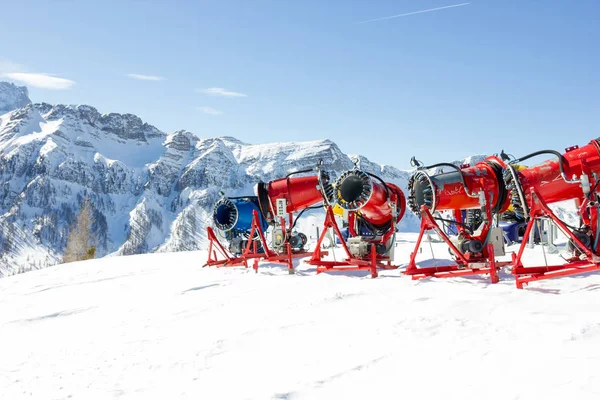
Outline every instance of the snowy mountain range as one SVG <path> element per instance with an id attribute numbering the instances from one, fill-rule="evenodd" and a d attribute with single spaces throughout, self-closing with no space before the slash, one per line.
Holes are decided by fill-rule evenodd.
<path id="1" fill-rule="evenodd" d="M 70 224 L 78 212 L 83 199 L 89 195 L 95 207 L 95 229 L 98 239 L 98 256 L 191 250 L 202 249 L 206 246 L 205 227 L 212 222 L 211 212 L 221 190 L 228 195 L 251 195 L 258 179 L 266 181 L 283 177 L 290 172 L 313 167 L 322 159 L 325 168 L 335 176 L 354 166 L 353 160 L 359 159 L 361 168 L 405 188 L 409 173 L 390 166 L 382 166 L 363 157 L 346 155 L 330 140 L 251 145 L 231 137 L 203 138 L 184 130 L 166 134 L 132 114 L 101 114 L 91 106 L 32 103 L 27 96 L 27 88 L 0 82 L 0 200 L 0 276 L 58 263 L 63 253 Z M 417 225 L 416 217 L 408 212 L 399 228 L 414 231 Z"/>

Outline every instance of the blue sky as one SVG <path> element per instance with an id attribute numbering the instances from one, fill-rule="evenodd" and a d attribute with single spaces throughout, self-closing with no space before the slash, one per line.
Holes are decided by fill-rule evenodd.
<path id="1" fill-rule="evenodd" d="M 408 168 L 411 155 L 427 163 L 448 161 L 479 153 L 496 153 L 503 149 L 518 156 L 544 148 L 561 150 L 573 144 L 583 145 L 600 135 L 600 3 L 596 0 L 475 0 L 468 2 L 449 0 L 344 1 L 340 0 L 238 1 L 83 1 L 73 0 L 34 1 L 2 1 L 0 74 L 30 81 L 54 89 L 29 86 L 32 101 L 92 105 L 102 112 L 133 112 L 165 132 L 186 128 L 201 137 L 232 136 L 251 143 L 332 139 L 347 153 L 360 153 L 377 162 Z M 454 7 L 370 22 L 363 21 L 443 7 Z M 162 80 L 136 80 L 130 74 L 158 77 Z M 26 74 L 50 74 L 61 81 Z"/>

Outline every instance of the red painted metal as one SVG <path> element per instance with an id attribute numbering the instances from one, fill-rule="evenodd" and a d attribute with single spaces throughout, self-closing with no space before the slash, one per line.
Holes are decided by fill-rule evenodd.
<path id="1" fill-rule="evenodd" d="M 293 259 L 310 256 L 313 252 L 301 251 L 293 251 L 289 243 L 286 244 L 286 252 L 282 254 L 278 254 L 269 248 L 260 223 L 258 213 L 255 209 L 253 212 L 252 225 L 249 237 L 252 238 L 258 235 L 263 251 L 259 253 L 258 248 L 257 241 L 253 240 L 249 240 L 244 250 L 240 256 L 236 257 L 226 250 L 217 238 L 212 228 L 207 226 L 207 232 L 209 240 L 209 244 L 208 259 L 204 266 L 228 267 L 245 266 L 247 269 L 249 260 L 253 262 L 253 268 L 257 273 L 260 261 L 284 264 L 288 266 L 288 271 L 294 274 Z M 282 218 L 282 226 L 285 232 L 285 222 Z"/>
<path id="2" fill-rule="evenodd" d="M 317 242 L 316 247 L 311 257 L 306 263 L 317 266 L 317 274 L 327 271 L 367 270 L 371 272 L 372 279 L 378 277 L 377 269 L 394 269 L 398 266 L 393 266 L 390 260 L 385 261 L 381 260 L 380 256 L 376 253 L 375 243 L 371 243 L 370 256 L 366 259 L 359 259 L 352 256 L 345 242 L 335 219 L 332 208 L 329 205 L 326 209 L 326 217 L 324 222 L 323 229 Z M 338 261 L 324 260 L 321 258 L 328 253 L 321 250 L 321 246 L 329 228 L 332 228 L 334 232 L 340 239 L 341 244 L 347 258 Z"/>
<path id="3" fill-rule="evenodd" d="M 395 223 L 398 223 L 402 218 L 405 212 L 406 206 L 405 196 L 400 188 L 392 183 L 386 182 L 386 185 L 390 191 L 390 201 L 388 201 L 386 189 L 381 183 L 372 181 L 373 191 L 371 196 L 367 203 L 359 210 L 360 216 L 378 227 L 389 223 L 393 216 L 393 210 L 390 203 L 395 203 L 400 210 L 397 215 Z"/>
<path id="4" fill-rule="evenodd" d="M 561 177 L 560 173 L 559 160 L 552 159 L 535 166 L 524 169 L 518 172 L 520 182 L 525 192 L 528 204 L 531 200 L 531 193 L 530 188 L 534 187 L 547 204 L 570 199 L 582 199 L 584 195 L 580 184 L 568 183 Z M 584 174 L 588 175 L 593 187 L 595 180 L 592 173 L 600 173 L 600 146 L 596 140 L 592 140 L 589 144 L 580 148 L 576 146 L 571 147 L 563 154 L 565 174 L 567 179 L 571 180 L 574 176 L 578 177 Z"/>
<path id="5" fill-rule="evenodd" d="M 562 156 L 565 177 L 561 176 L 560 163 L 558 159 L 549 160 L 535 166 L 523 169 L 517 172 L 517 179 L 523 192 L 529 213 L 529 219 L 524 238 L 529 237 L 535 223 L 539 218 L 549 218 L 566 236 L 579 254 L 572 256 L 565 264 L 557 265 L 534 266 L 524 267 L 522 260 L 527 241 L 523 241 L 517 254 L 513 254 L 512 266 L 512 272 L 515 276 L 517 288 L 522 289 L 524 284 L 534 281 L 579 274 L 587 272 L 600 270 L 600 257 L 598 249 L 593 246 L 587 247 L 575 233 L 558 218 L 548 205 L 555 202 L 574 199 L 579 208 L 579 214 L 584 225 L 588 227 L 593 239 L 600 235 L 598 223 L 599 205 L 591 200 L 593 195 L 598 195 L 598 188 L 600 169 L 600 145 L 597 139 L 582 147 L 573 146 L 566 149 Z M 584 191 L 585 185 L 580 180 L 585 174 L 590 182 L 586 189 L 592 194 L 588 197 Z"/>
<path id="6" fill-rule="evenodd" d="M 349 211 L 348 218 L 348 227 L 349 231 L 352 236 L 359 236 L 356 230 L 356 218 L 357 214 L 371 223 L 376 226 L 385 226 L 391 222 L 395 225 L 401 220 L 405 212 L 406 206 L 405 196 L 400 188 L 392 183 L 386 182 L 390 192 L 390 199 L 388 202 L 386 192 L 382 185 L 378 184 L 377 182 L 373 182 L 373 194 L 367 203 L 356 211 Z M 385 243 L 395 231 L 391 226 L 378 242 Z M 392 204 L 395 204 L 398 214 L 394 222 L 392 221 L 393 215 Z"/>
<path id="7" fill-rule="evenodd" d="M 501 212 L 505 211 L 509 205 L 509 201 L 508 196 L 501 197 L 501 191 L 504 190 L 503 184 L 490 164 L 490 162 L 497 163 L 501 168 L 505 168 L 506 164 L 502 160 L 495 156 L 491 156 L 473 166 L 469 166 L 461 169 L 465 184 L 469 192 L 468 194 L 457 170 L 431 176 L 429 177 L 435 188 L 435 194 L 436 204 L 430 205 L 431 211 L 448 210 L 462 210 L 480 208 L 479 197 L 475 194 L 483 191 L 486 193 L 491 204 L 491 208 L 496 208 Z M 498 204 L 499 200 L 503 203 Z"/>
<path id="8" fill-rule="evenodd" d="M 403 217 L 406 207 L 405 197 L 401 189 L 395 185 L 390 183 L 376 182 L 373 176 L 359 169 L 345 171 L 337 180 L 335 194 L 339 206 L 347 211 L 349 235 L 354 238 L 360 237 L 360 244 L 354 244 L 361 247 L 360 256 L 352 254 L 340 232 L 330 205 L 326 209 L 327 213 L 323 229 L 312 257 L 307 263 L 317 266 L 317 273 L 329 270 L 370 270 L 373 278 L 377 276 L 377 269 L 394 269 L 398 266 L 392 265 L 389 253 L 392 249 L 380 246 L 393 246 L 392 237 L 395 233 L 397 223 Z M 322 260 L 321 244 L 330 227 L 339 238 L 347 258 L 338 261 Z M 373 236 L 362 236 L 359 228 L 362 220 L 372 224 L 371 229 Z M 378 248 L 382 254 L 377 252 Z"/>
<path id="9" fill-rule="evenodd" d="M 511 203 L 502 176 L 502 170 L 507 166 L 501 159 L 492 156 L 472 166 L 466 165 L 461 168 L 464 184 L 459 171 L 454 171 L 431 176 L 418 171 L 411 181 L 413 181 L 410 200 L 412 209 L 421 216 L 420 232 L 405 273 L 415 279 L 421 279 L 427 277 L 445 277 L 489 274 L 493 284 L 498 282 L 497 269 L 511 262 L 496 262 L 493 244 L 487 242 L 494 213 L 506 211 Z M 419 268 L 416 263 L 416 258 L 424 233 L 431 230 L 435 231 L 448 246 L 457 264 L 432 267 Z M 453 211 L 460 240 L 478 241 L 484 244 L 480 252 L 462 252 L 439 226 L 431 212 L 446 210 Z M 462 210 L 482 209 L 484 223 L 476 233 L 469 233 L 462 224 Z M 428 206 L 425 194 L 426 190 L 430 193 Z"/>
<path id="10" fill-rule="evenodd" d="M 291 214 L 298 212 L 304 209 L 319 203 L 323 201 L 323 196 L 319 187 L 319 176 L 309 176 L 307 177 L 288 177 L 275 180 L 266 184 L 266 190 L 269 200 L 269 205 L 268 210 L 271 214 L 271 217 L 277 215 L 275 208 L 277 199 L 287 199 L 287 205 L 286 212 Z M 263 214 L 267 215 L 266 210 L 261 207 Z"/>
<path id="11" fill-rule="evenodd" d="M 563 276 L 567 276 L 600 270 L 600 257 L 586 246 L 555 214 L 549 207 L 538 189 L 531 187 L 528 194 L 530 213 L 530 218 L 523 238 L 528 238 L 536 219 L 544 217 L 550 218 L 578 249 L 582 253 L 582 257 L 574 257 L 568 260 L 566 264 L 526 267 L 522 264 L 522 259 L 527 242 L 524 239 L 517 254 L 512 256 L 512 272 L 515 276 L 516 284 L 517 288 L 522 289 L 524 284 L 534 281 L 549 279 Z M 597 228 L 598 210 L 595 205 L 591 210 L 589 222 L 594 234 L 597 234 Z M 588 206 L 588 201 L 583 201 L 580 210 L 580 215 L 587 214 L 585 211 Z"/>
<path id="12" fill-rule="evenodd" d="M 483 252 L 478 254 L 464 254 L 451 242 L 449 238 L 439 227 L 428 208 L 424 204 L 421 208 L 421 227 L 414 251 L 411 254 L 409 264 L 403 274 L 411 276 L 413 280 L 415 280 L 431 277 L 443 278 L 461 276 L 489 274 L 492 283 L 497 283 L 499 279 L 496 271 L 502 266 L 510 264 L 510 262 L 497 262 L 495 259 L 494 249 L 491 243 L 484 247 Z M 456 264 L 431 267 L 425 267 L 419 268 L 416 263 L 416 258 L 424 233 L 429 230 L 434 230 L 450 248 L 451 252 L 455 255 L 457 260 Z"/>

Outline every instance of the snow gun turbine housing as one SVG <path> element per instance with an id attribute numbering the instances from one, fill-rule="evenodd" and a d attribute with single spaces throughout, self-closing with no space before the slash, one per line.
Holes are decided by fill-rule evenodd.
<path id="1" fill-rule="evenodd" d="M 312 256 L 308 263 L 317 266 L 317 273 L 334 270 L 369 270 L 373 278 L 378 277 L 377 268 L 394 269 L 398 266 L 392 265 L 396 226 L 403 216 L 406 208 L 404 193 L 395 185 L 384 181 L 375 175 L 360 170 L 355 161 L 355 168 L 342 173 L 336 180 L 333 186 L 332 195 L 326 208 L 326 216 L 320 236 Z M 331 228 L 339 239 L 341 246 L 346 254 L 346 259 L 328 260 L 323 259 L 324 254 L 321 250 L 321 245 Z M 333 203 L 343 211 L 343 217 L 348 229 L 346 237 L 341 233 L 333 211 Z"/>
<path id="2" fill-rule="evenodd" d="M 302 251 L 307 242 L 307 236 L 294 230 L 295 224 L 297 220 L 306 209 L 319 208 L 318 204 L 329 205 L 332 200 L 333 188 L 330 182 L 330 177 L 328 173 L 321 169 L 322 161 L 318 166 L 312 169 L 307 169 L 289 173 L 286 177 L 268 182 L 259 181 L 255 187 L 255 191 L 260 209 L 267 222 L 273 226 L 272 235 L 272 246 L 276 252 L 283 252 L 288 244 L 296 251 Z M 309 176 L 293 176 L 307 173 L 314 173 Z M 295 213 L 299 214 L 294 218 Z"/>
<path id="3" fill-rule="evenodd" d="M 224 232 L 234 231 L 239 232 L 249 232 L 252 224 L 252 211 L 258 210 L 262 228 L 265 230 L 269 227 L 266 221 L 262 216 L 258 203 L 258 198 L 255 196 L 250 196 L 246 197 L 240 197 L 232 198 L 222 197 L 215 205 L 213 209 L 213 217 L 214 225 L 219 229 Z"/>
<path id="4" fill-rule="evenodd" d="M 358 211 L 362 219 L 366 221 L 378 231 L 387 231 L 390 227 L 390 223 L 393 219 L 394 223 L 400 222 L 404 214 L 406 206 L 404 195 L 400 188 L 390 182 L 385 182 L 375 175 L 356 169 L 344 172 L 335 182 L 335 196 L 336 204 L 342 208 L 349 211 Z"/>
<path id="5" fill-rule="evenodd" d="M 416 279 L 432 276 L 437 277 L 446 277 L 477 274 L 490 274 L 493 284 L 498 281 L 496 269 L 500 264 L 495 261 L 495 254 L 504 255 L 504 243 L 501 228 L 492 228 L 492 215 L 504 212 L 509 206 L 509 194 L 503 178 L 503 171 L 506 165 L 500 158 L 492 156 L 472 166 L 468 165 L 459 166 L 449 163 L 441 163 L 424 167 L 419 165 L 417 170 L 411 177 L 408 184 L 409 193 L 408 202 L 410 209 L 421 218 L 420 234 L 405 273 Z M 427 268 L 418 268 L 415 261 L 424 232 L 433 229 L 448 244 L 450 253 L 455 257 L 456 265 Z M 458 233 L 456 238 L 451 239 L 442 231 L 437 222 L 441 218 L 432 216 L 435 211 L 452 211 Z M 440 167 L 451 168 L 450 172 L 431 174 L 426 171 Z M 475 212 L 479 210 L 481 214 L 481 221 L 473 223 Z"/>
<path id="6" fill-rule="evenodd" d="M 513 255 L 513 267 L 512 271 L 516 278 L 517 288 L 523 288 L 523 284 L 533 281 L 600 270 L 600 254 L 598 245 L 600 237 L 600 211 L 598 187 L 600 183 L 600 137 L 582 147 L 574 146 L 567 148 L 564 154 L 551 150 L 538 151 L 510 162 L 504 172 L 505 185 L 511 190 L 510 202 L 516 214 L 528 221 L 523 241 L 517 255 Z M 535 267 L 523 267 L 522 256 L 536 220 L 549 219 L 569 238 L 568 247 L 572 252 L 572 257 L 568 259 L 566 264 Z M 547 204 L 574 199 L 579 208 L 580 227 L 569 226 L 559 218 Z M 543 154 L 553 155 L 553 159 L 544 162 L 538 165 L 516 171 L 515 164 Z"/>
<path id="7" fill-rule="evenodd" d="M 551 150 L 544 150 L 535 152 L 510 162 L 504 172 L 504 178 L 506 185 L 512 189 L 510 200 L 515 212 L 525 218 L 529 218 L 529 208 L 532 203 L 532 187 L 547 204 L 572 199 L 582 200 L 590 196 L 593 186 L 596 186 L 600 172 L 600 137 L 582 147 L 574 146 L 567 148 L 564 154 Z M 555 157 L 538 165 L 517 171 L 513 164 L 518 163 L 543 154 L 547 154 Z"/>
<path id="8" fill-rule="evenodd" d="M 422 206 L 425 205 L 432 212 L 446 210 L 457 210 L 480 209 L 484 212 L 487 207 L 493 213 L 504 212 L 508 206 L 508 193 L 503 178 L 503 171 L 506 165 L 503 161 L 496 157 L 492 156 L 472 166 L 461 167 L 448 163 L 440 163 L 417 170 L 409 180 L 409 192 L 408 203 L 410 208 L 416 215 L 420 215 Z M 450 167 L 453 171 L 431 175 L 425 170 L 437 167 Z"/>
<path id="9" fill-rule="evenodd" d="M 277 217 L 284 218 L 288 215 L 302 211 L 322 202 L 326 205 L 331 203 L 333 196 L 333 188 L 330 182 L 330 178 L 329 174 L 319 168 L 308 169 L 290 173 L 286 177 L 265 183 L 261 181 L 255 186 L 255 193 L 258 198 L 260 208 L 263 214 L 269 223 L 272 223 Z M 299 177 L 291 177 L 294 175 L 311 172 L 315 172 L 316 169 L 316 175 Z"/>

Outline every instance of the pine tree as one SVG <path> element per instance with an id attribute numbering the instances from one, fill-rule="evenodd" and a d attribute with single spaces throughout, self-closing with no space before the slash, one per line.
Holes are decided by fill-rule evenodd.
<path id="1" fill-rule="evenodd" d="M 92 226 L 94 222 L 92 204 L 87 197 L 82 203 L 81 210 L 69 232 L 65 253 L 63 259 L 63 263 L 91 259 L 95 258 L 96 247 L 95 246 L 95 238 L 92 230 Z"/>

